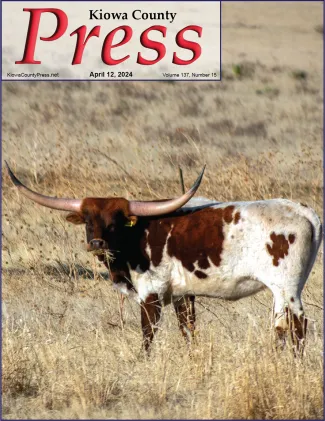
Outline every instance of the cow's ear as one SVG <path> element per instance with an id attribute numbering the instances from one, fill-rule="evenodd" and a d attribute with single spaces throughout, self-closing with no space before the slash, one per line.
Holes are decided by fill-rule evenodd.
<path id="1" fill-rule="evenodd" d="M 74 213 L 69 213 L 66 218 L 67 221 L 74 224 L 78 225 L 80 224 L 84 224 L 85 222 L 85 220 L 81 213 L 72 212 Z"/>

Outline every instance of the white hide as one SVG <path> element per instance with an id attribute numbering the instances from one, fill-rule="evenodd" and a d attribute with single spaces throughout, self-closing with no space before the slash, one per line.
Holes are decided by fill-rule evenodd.
<path id="1" fill-rule="evenodd" d="M 151 263 L 149 270 L 144 273 L 138 270 L 131 272 L 131 281 L 138 292 L 139 300 L 145 300 L 149 294 L 156 293 L 165 304 L 169 303 L 172 296 L 177 297 L 189 294 L 200 296 L 218 297 L 229 300 L 235 300 L 256 293 L 267 286 L 273 292 L 275 304 L 276 324 L 284 313 L 284 309 L 289 306 L 292 311 L 298 316 L 302 315 L 301 292 L 312 268 L 321 242 L 322 228 L 319 218 L 312 209 L 285 199 L 274 199 L 265 201 L 220 203 L 204 198 L 195 198 L 188 202 L 179 212 L 190 209 L 194 211 L 203 207 L 222 208 L 229 206 L 234 206 L 233 215 L 239 211 L 240 217 L 238 223 L 224 223 L 224 240 L 220 266 L 215 266 L 209 258 L 210 267 L 202 270 L 195 262 L 195 268 L 205 273 L 208 277 L 204 279 L 200 279 L 183 267 L 181 262 L 174 257 L 167 256 L 167 244 L 172 231 L 168 235 L 161 263 L 156 267 Z M 289 234 L 295 234 L 295 241 L 290 245 L 288 255 L 279 260 L 279 266 L 273 266 L 273 257 L 269 254 L 266 244 L 273 244 L 270 236 L 272 232 L 283 234 L 288 238 Z M 151 252 L 150 247 L 147 245 L 147 252 L 150 258 Z"/>

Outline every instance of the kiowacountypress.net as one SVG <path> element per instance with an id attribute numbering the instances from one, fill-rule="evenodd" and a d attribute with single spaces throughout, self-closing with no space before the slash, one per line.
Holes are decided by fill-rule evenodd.
<path id="1" fill-rule="evenodd" d="M 8 78 L 32 78 L 36 79 L 41 78 L 45 78 L 43 77 L 49 78 L 54 77 L 52 78 L 57 78 L 60 76 L 59 72 L 53 73 L 23 73 L 25 72 L 18 73 L 14 73 L 8 72 L 7 75 Z"/>

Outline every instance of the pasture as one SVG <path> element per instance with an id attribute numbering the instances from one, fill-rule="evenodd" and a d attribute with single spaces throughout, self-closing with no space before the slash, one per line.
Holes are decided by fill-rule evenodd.
<path id="1" fill-rule="evenodd" d="M 309 325 L 304 360 L 295 359 L 288 349 L 275 352 L 272 325 L 272 294 L 268 291 L 234 302 L 203 298 L 197 298 L 197 342 L 190 354 L 179 331 L 172 306 L 163 308 L 163 319 L 148 359 L 141 351 L 140 305 L 127 299 L 121 314 L 118 294 L 111 286 L 107 272 L 86 249 L 85 228 L 68 224 L 64 213 L 40 207 L 18 194 L 3 168 L 2 226 L 2 355 L 3 419 L 149 419 L 323 419 L 323 250 L 322 246 L 302 296 Z M 177 166 L 183 167 L 186 187 L 190 187 L 205 162 L 207 167 L 198 195 L 222 201 L 263 199 L 282 197 L 305 203 L 314 208 L 322 220 L 323 208 L 322 144 L 323 123 L 322 26 L 322 6 L 320 2 L 233 3 L 222 5 L 223 31 L 222 83 L 164 82 L 159 83 L 3 82 L 3 156 L 23 183 L 41 193 L 58 197 L 115 196 L 141 200 L 171 198 L 181 192 Z"/>

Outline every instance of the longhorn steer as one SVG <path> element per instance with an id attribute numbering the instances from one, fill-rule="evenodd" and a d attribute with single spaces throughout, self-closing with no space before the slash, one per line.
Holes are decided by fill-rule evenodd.
<path id="1" fill-rule="evenodd" d="M 220 203 L 201 198 L 189 201 L 200 185 L 204 169 L 191 189 L 179 198 L 156 202 L 139 202 L 118 198 L 57 199 L 41 195 L 30 190 L 19 181 L 8 167 L 10 177 L 21 193 L 41 205 L 56 209 L 73 211 L 66 218 L 70 223 L 86 225 L 87 250 L 96 253 L 98 257 L 109 269 L 114 286 L 125 294 L 133 296 L 141 303 L 141 319 L 145 348 L 149 348 L 160 318 L 162 304 L 174 303 L 182 333 L 189 340 L 194 333 L 195 314 L 194 309 L 194 296 L 205 296 L 234 300 L 254 294 L 266 287 L 272 291 L 274 298 L 275 329 L 282 340 L 288 329 L 297 350 L 304 339 L 307 325 L 301 300 L 301 293 L 314 263 L 321 240 L 322 228 L 319 218 L 311 208 L 283 199 L 276 199 L 260 201 Z M 107 262 L 107 250 L 111 254 L 111 260 Z"/>

